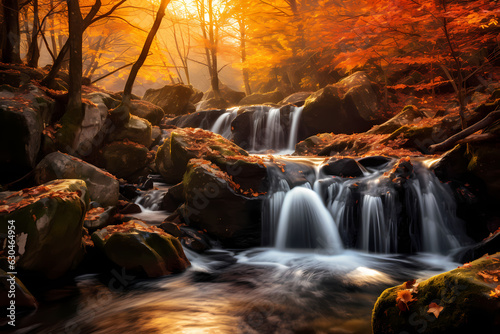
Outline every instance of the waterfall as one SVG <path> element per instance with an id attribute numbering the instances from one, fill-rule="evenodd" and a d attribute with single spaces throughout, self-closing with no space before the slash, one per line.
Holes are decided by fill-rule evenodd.
<path id="1" fill-rule="evenodd" d="M 414 171 L 410 177 L 402 183 L 393 182 L 386 173 L 394 166 L 394 161 L 378 170 L 371 168 L 363 176 L 356 178 L 344 178 L 319 174 L 312 189 L 309 184 L 296 186 L 289 190 L 282 187 L 271 193 L 267 202 L 266 234 L 269 239 L 274 238 L 276 248 L 281 249 L 311 248 L 339 252 L 342 247 L 359 249 L 368 252 L 380 253 L 425 252 L 446 254 L 468 242 L 462 223 L 456 216 L 456 207 L 453 196 L 447 186 L 439 181 L 435 175 L 418 162 L 413 162 Z M 279 175 L 270 175 L 270 177 L 279 177 Z M 286 164 L 292 164 L 291 160 Z"/>
<path id="2" fill-rule="evenodd" d="M 226 138 L 230 138 L 232 133 L 231 128 L 231 124 L 233 120 L 237 117 L 238 109 L 239 108 L 230 108 L 224 113 L 220 116 L 217 119 L 214 124 L 210 127 L 210 131 L 221 135 Z"/>
<path id="3" fill-rule="evenodd" d="M 283 202 L 281 214 L 279 220 L 276 238 L 276 247 L 281 250 L 290 249 L 320 249 L 330 253 L 340 253 L 342 250 L 342 243 L 338 233 L 336 224 L 326 208 L 322 204 L 320 197 L 312 190 L 305 187 L 294 187 L 286 196 Z"/>
<path id="4" fill-rule="evenodd" d="M 291 124 L 289 133 L 288 146 L 288 150 L 295 150 L 295 145 L 297 144 L 298 138 L 298 133 L 299 123 L 301 115 L 303 109 L 303 105 L 302 107 L 294 107 L 290 114 Z"/>

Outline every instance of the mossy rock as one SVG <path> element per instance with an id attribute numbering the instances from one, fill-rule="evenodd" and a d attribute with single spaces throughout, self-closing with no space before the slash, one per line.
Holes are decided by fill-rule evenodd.
<path id="1" fill-rule="evenodd" d="M 185 270 L 190 264 L 184 253 L 182 246 L 178 239 L 155 227 L 149 226 L 143 221 L 133 220 L 120 225 L 110 226 L 97 231 L 92 234 L 92 240 L 97 248 L 103 252 L 107 258 L 117 265 L 125 269 L 138 275 L 145 275 L 148 277 L 158 277 L 181 272 Z"/>
<path id="2" fill-rule="evenodd" d="M 430 278 L 419 283 L 416 293 L 412 293 L 412 298 L 417 299 L 407 304 L 408 308 L 401 312 L 396 303 L 398 292 L 406 289 L 406 283 L 386 290 L 381 295 L 375 304 L 372 315 L 372 328 L 374 334 L 407 333 L 473 333 L 479 329 L 486 332 L 496 333 L 500 327 L 500 299 L 489 294 L 499 283 L 486 281 L 477 273 L 487 270 L 495 270 L 500 269 L 500 252 L 494 255 L 484 257 L 464 266 Z M 434 314 L 428 312 L 430 303 L 435 303 L 443 307 L 437 318 Z"/>
<path id="3" fill-rule="evenodd" d="M 150 122 L 145 119 L 132 115 L 127 123 L 122 126 L 118 126 L 108 137 L 109 142 L 115 141 L 128 140 L 132 142 L 137 143 L 146 147 L 149 147 L 152 141 L 152 126 Z"/>
<path id="4" fill-rule="evenodd" d="M 157 152 L 155 160 L 157 170 L 168 183 L 177 183 L 181 181 L 190 159 L 204 157 L 209 160 L 218 159 L 222 157 L 248 156 L 247 152 L 232 142 L 219 135 L 206 130 L 188 128 L 176 129 L 172 131 L 169 138 L 167 138 Z"/>
<path id="5" fill-rule="evenodd" d="M 409 105 L 404 107 L 402 111 L 381 125 L 376 125 L 366 133 L 375 134 L 391 134 L 402 126 L 410 124 L 416 120 L 428 117 L 415 106 Z"/>
<path id="6" fill-rule="evenodd" d="M 167 85 L 159 89 L 148 89 L 143 96 L 143 100 L 154 104 L 162 108 L 166 114 L 170 114 L 181 115 L 186 113 L 190 98 L 194 91 L 190 86 L 179 84 L 174 85 Z"/>
<path id="7" fill-rule="evenodd" d="M 101 150 L 100 166 L 104 168 L 112 174 L 120 178 L 126 178 L 131 175 L 147 166 L 149 162 L 148 153 L 149 152 L 147 148 L 139 144 L 128 141 L 117 141 L 107 145 Z"/>
<path id="8" fill-rule="evenodd" d="M 7 235 L 9 228 L 9 221 L 14 221 L 16 237 L 18 260 L 16 264 L 16 269 L 37 274 L 53 279 L 61 276 L 74 267 L 82 258 L 82 237 L 83 221 L 89 201 L 88 193 L 84 180 L 54 180 L 43 185 L 16 192 L 6 192 L 0 193 L 0 233 Z M 3 243 L 3 254 L 7 254 L 7 243 Z"/>
<path id="9" fill-rule="evenodd" d="M 130 111 L 131 114 L 147 120 L 153 125 L 159 125 L 161 121 L 165 114 L 162 108 L 154 104 L 147 101 L 139 100 L 131 101 L 132 107 Z"/>

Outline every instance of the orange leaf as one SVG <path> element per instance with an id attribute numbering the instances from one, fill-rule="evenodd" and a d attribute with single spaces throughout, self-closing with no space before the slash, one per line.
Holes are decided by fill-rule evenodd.
<path id="1" fill-rule="evenodd" d="M 412 291 L 408 289 L 405 289 L 403 290 L 398 291 L 396 300 L 398 308 L 401 310 L 399 311 L 404 311 L 409 310 L 408 303 L 418 300 L 412 297 Z"/>
<path id="2" fill-rule="evenodd" d="M 493 290 L 491 290 L 489 296 L 493 298 L 500 298 L 500 285 L 499 285 Z"/>
<path id="3" fill-rule="evenodd" d="M 440 313 L 443 309 L 443 307 L 433 302 L 434 303 L 429 304 L 429 308 L 427 312 L 428 313 L 433 313 L 437 319 Z"/>

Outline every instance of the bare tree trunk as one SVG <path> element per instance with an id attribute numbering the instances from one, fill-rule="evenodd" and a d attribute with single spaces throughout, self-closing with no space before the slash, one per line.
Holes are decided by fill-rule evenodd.
<path id="1" fill-rule="evenodd" d="M 221 95 L 219 87 L 218 69 L 217 48 L 217 44 L 218 42 L 215 31 L 215 25 L 213 7 L 213 0 L 208 0 L 209 26 L 210 48 L 211 58 L 212 62 L 211 67 L 212 65 L 211 85 L 214 92 L 216 98 L 221 98 Z"/>
<path id="2" fill-rule="evenodd" d="M 38 0 L 32 0 L 33 4 L 33 12 L 34 16 L 33 21 L 32 37 L 29 46 L 27 61 L 28 66 L 36 68 L 38 65 L 38 61 L 40 57 L 40 49 L 38 45 L 38 36 L 40 27 L 39 16 L 39 11 Z"/>
<path id="3" fill-rule="evenodd" d="M 19 17 L 19 5 L 17 0 L 2 0 L 3 11 L 4 15 L 4 29 L 5 35 L 3 39 L 2 48 L 2 56 L 1 61 L 5 63 L 13 63 L 18 64 L 22 63 L 20 55 L 20 40 Z"/>
<path id="4" fill-rule="evenodd" d="M 243 16 L 242 18 L 241 16 L 238 21 L 239 25 L 240 37 L 240 44 L 241 60 L 243 64 L 245 63 L 246 59 L 246 29 Z M 242 70 L 242 71 L 245 90 L 246 95 L 250 95 L 252 93 L 250 85 L 249 78 L 248 68 L 244 66 Z"/>
<path id="5" fill-rule="evenodd" d="M 54 21 L 55 21 L 52 16 L 50 19 L 50 26 L 51 30 L 50 33 L 52 48 L 52 52 L 55 56 L 58 53 L 56 40 L 55 33 L 55 28 Z M 54 7 L 54 5 L 53 0 L 50 0 L 50 10 L 53 11 Z"/>
<path id="6" fill-rule="evenodd" d="M 78 115 L 82 113 L 81 87 L 82 85 L 82 41 L 83 21 L 78 0 L 67 0 L 69 25 L 69 43 L 70 55 L 69 74 L 70 78 L 69 87 L 69 100 L 67 108 L 67 114 Z"/>

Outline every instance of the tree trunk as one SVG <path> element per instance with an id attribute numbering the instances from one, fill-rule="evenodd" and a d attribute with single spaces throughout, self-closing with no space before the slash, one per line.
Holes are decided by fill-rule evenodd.
<path id="1" fill-rule="evenodd" d="M 55 34 L 55 30 L 54 19 L 52 16 L 50 19 L 50 27 L 51 29 L 50 33 L 52 48 L 52 52 L 55 56 L 58 53 L 56 39 Z M 50 0 L 50 10 L 52 10 L 54 9 L 54 5 L 53 0 Z"/>
<path id="2" fill-rule="evenodd" d="M 78 0 L 67 0 L 69 25 L 69 39 L 68 37 L 70 54 L 69 73 L 70 80 L 69 85 L 69 100 L 67 109 L 67 113 L 72 114 L 81 114 L 82 110 L 81 90 L 82 82 L 82 41 L 83 21 Z"/>
<path id="3" fill-rule="evenodd" d="M 241 59 L 243 66 L 242 71 L 245 90 L 246 95 L 250 95 L 252 93 L 251 90 L 249 79 L 249 74 L 248 69 L 245 65 L 246 59 L 246 29 L 243 16 L 238 21 L 239 25 L 240 37 L 240 47 Z"/>
<path id="4" fill-rule="evenodd" d="M 208 0 L 209 27 L 210 49 L 211 58 L 212 64 L 211 63 L 212 68 L 211 79 L 211 86 L 215 96 L 215 98 L 220 98 L 222 97 L 220 92 L 219 85 L 218 71 L 217 46 L 218 41 L 215 35 L 215 24 L 213 8 L 213 0 Z"/>
<path id="5" fill-rule="evenodd" d="M 5 63 L 12 63 L 19 64 L 21 63 L 20 50 L 20 40 L 19 17 L 19 5 L 17 0 L 2 0 L 3 11 L 4 15 L 4 27 L 5 35 L 3 39 L 2 48 L 2 56 L 1 61 Z"/>
<path id="6" fill-rule="evenodd" d="M 27 59 L 27 65 L 34 68 L 38 67 L 38 63 L 40 56 L 40 50 L 38 44 L 38 36 L 40 27 L 39 24 L 39 11 L 38 0 L 32 0 L 33 4 L 33 12 L 34 16 L 33 21 L 32 37 L 29 46 L 28 54 Z"/>

